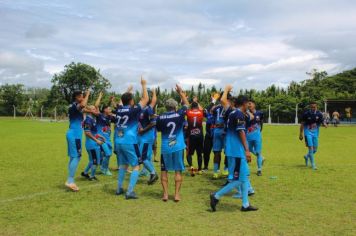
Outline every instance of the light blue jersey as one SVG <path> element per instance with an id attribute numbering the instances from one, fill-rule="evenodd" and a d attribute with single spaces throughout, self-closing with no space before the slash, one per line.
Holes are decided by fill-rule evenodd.
<path id="1" fill-rule="evenodd" d="M 101 113 L 97 118 L 97 125 L 98 133 L 104 137 L 106 143 L 110 143 L 111 145 L 111 124 L 114 120 L 115 119 L 111 116 L 105 116 L 105 115 Z"/>
<path id="2" fill-rule="evenodd" d="M 254 119 L 250 120 L 248 120 L 247 125 L 247 140 L 250 141 L 257 140 L 257 141 L 261 140 L 261 131 L 262 127 L 263 113 L 260 111 L 256 111 L 253 113 Z"/>
<path id="3" fill-rule="evenodd" d="M 245 150 L 243 145 L 240 139 L 239 134 L 241 131 L 245 132 L 245 117 L 243 113 L 238 109 L 236 109 L 231 112 L 228 117 L 226 131 L 225 155 L 229 157 L 232 157 L 245 158 Z"/>
<path id="4" fill-rule="evenodd" d="M 171 112 L 167 112 L 160 115 L 157 119 L 156 124 L 157 130 L 162 133 L 161 154 L 168 154 L 176 152 L 185 149 L 186 147 L 184 140 L 184 134 L 183 127 L 184 129 L 185 116 L 187 108 L 185 105 L 180 110 Z"/>
<path id="5" fill-rule="evenodd" d="M 116 122 L 114 139 L 116 144 L 138 144 L 138 133 L 139 117 L 141 110 L 142 110 L 140 105 L 138 104 L 138 105 L 133 107 L 131 106 L 123 106 L 117 109 L 116 114 Z"/>
<path id="6" fill-rule="evenodd" d="M 140 114 L 139 121 L 141 128 L 145 129 L 148 125 L 152 124 L 156 124 L 156 119 L 153 108 L 151 106 L 147 106 L 146 108 L 142 110 Z M 139 142 L 142 143 L 146 143 L 153 144 L 155 140 L 155 128 L 153 127 L 147 131 L 139 136 Z"/>
<path id="7" fill-rule="evenodd" d="M 84 123 L 84 130 L 85 132 L 89 132 L 95 137 L 98 133 L 97 125 L 96 120 L 92 115 L 87 115 L 85 120 Z M 100 147 L 95 141 L 87 136 L 86 135 L 86 140 L 85 145 L 87 150 L 96 149 Z"/>
<path id="8" fill-rule="evenodd" d="M 69 113 L 69 120 L 70 124 L 69 125 L 69 129 L 79 131 L 77 132 L 82 132 L 83 128 L 83 114 L 81 110 L 80 105 L 77 103 L 75 102 L 71 104 L 68 111 Z"/>

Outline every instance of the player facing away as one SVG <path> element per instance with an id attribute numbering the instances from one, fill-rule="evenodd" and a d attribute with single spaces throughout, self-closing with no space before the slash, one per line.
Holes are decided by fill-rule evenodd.
<path id="1" fill-rule="evenodd" d="M 263 158 L 261 153 L 262 149 L 262 134 L 261 134 L 263 126 L 263 113 L 260 111 L 256 110 L 256 106 L 254 101 L 250 99 L 249 103 L 248 112 L 252 114 L 251 118 L 247 124 L 247 139 L 249 147 L 250 152 L 254 154 L 257 158 L 257 176 L 262 176 L 262 168 L 264 159 Z"/>
<path id="2" fill-rule="evenodd" d="M 212 113 L 212 109 L 216 101 L 212 95 L 212 103 L 208 105 L 208 106 L 204 111 L 204 116 L 206 119 L 204 142 L 203 149 L 204 168 L 203 169 L 204 172 L 208 171 L 208 168 L 210 159 L 210 155 L 212 150 L 213 144 L 213 123 L 214 121 Z"/>
<path id="3" fill-rule="evenodd" d="M 317 170 L 317 169 L 314 156 L 317 151 L 318 147 L 319 128 L 322 124 L 326 129 L 327 125 L 324 122 L 322 113 L 321 112 L 317 110 L 317 106 L 316 102 L 310 102 L 310 109 L 306 111 L 303 115 L 302 120 L 300 127 L 300 131 L 299 138 L 301 140 L 303 140 L 303 132 L 304 134 L 305 141 L 307 148 L 308 146 L 308 152 L 304 157 L 306 166 L 308 166 L 308 161 L 310 161 L 311 166 L 313 170 Z"/>
<path id="4" fill-rule="evenodd" d="M 69 162 L 68 167 L 68 176 L 67 180 L 65 184 L 66 187 L 73 191 L 79 191 L 78 187 L 74 181 L 75 173 L 77 169 L 81 156 L 82 146 L 82 136 L 83 130 L 82 123 L 84 118 L 83 113 L 86 110 L 85 107 L 87 104 L 90 93 L 89 91 L 86 92 L 84 97 L 82 91 L 75 91 L 73 94 L 73 103 L 69 107 L 68 111 L 69 115 L 69 129 L 66 134 L 67 145 L 68 149 Z"/>
<path id="5" fill-rule="evenodd" d="M 180 86 L 176 85 L 176 90 L 180 96 L 184 106 L 179 110 L 177 110 L 178 104 L 175 100 L 171 98 L 166 101 L 165 104 L 167 110 L 168 111 L 158 116 L 156 123 L 157 131 L 161 131 L 161 182 L 163 190 L 163 194 L 162 201 L 168 201 L 168 171 L 175 171 L 175 193 L 174 200 L 177 202 L 181 200 L 180 195 L 180 190 L 183 179 L 182 177 L 182 173 L 185 169 L 184 164 L 184 149 L 186 148 L 183 131 L 186 112 L 189 104 L 186 96 Z"/>
<path id="6" fill-rule="evenodd" d="M 106 140 L 100 140 L 104 142 L 102 144 L 100 147 L 100 165 L 101 171 L 104 175 L 108 176 L 112 176 L 112 174 L 109 169 L 109 166 L 110 158 L 112 154 L 113 147 L 111 139 L 111 124 L 116 121 L 111 108 L 111 107 L 107 105 L 103 105 L 100 110 L 100 114 L 96 117 L 97 122 L 97 126 L 98 134 L 99 134 Z M 99 96 L 95 103 L 95 107 L 99 110 L 100 102 L 102 97 L 102 93 L 99 93 Z"/>
<path id="7" fill-rule="evenodd" d="M 194 101 L 191 103 L 191 107 L 188 111 L 187 109 L 186 115 L 188 124 L 187 136 L 188 134 L 188 153 L 187 160 L 190 167 L 193 168 L 192 157 L 193 155 L 196 150 L 198 162 L 198 173 L 201 174 L 202 172 L 202 155 L 204 139 L 203 134 L 203 124 L 204 113 L 203 109 L 200 108 L 198 102 Z"/>
<path id="8" fill-rule="evenodd" d="M 225 140 L 224 128 L 225 124 L 224 123 L 224 115 L 223 117 L 224 107 L 220 104 L 219 104 L 212 109 L 213 119 L 214 119 L 213 132 L 213 141 L 214 163 L 214 170 L 213 179 L 218 179 L 220 170 L 221 154 L 222 151 L 224 146 L 224 138 Z M 225 156 L 223 177 L 228 175 L 227 160 L 226 156 Z"/>
<path id="9" fill-rule="evenodd" d="M 147 183 L 150 185 L 154 184 L 158 180 L 158 176 L 152 162 L 153 150 L 153 145 L 155 141 L 155 133 L 156 117 L 154 112 L 154 108 L 156 104 L 157 100 L 155 89 L 153 89 L 152 94 L 152 98 L 148 105 L 141 111 L 139 119 L 139 146 L 143 163 L 144 169 L 140 172 L 147 171 L 150 173 L 150 177 Z"/>
<path id="10" fill-rule="evenodd" d="M 221 197 L 227 194 L 236 188 L 241 187 L 242 197 L 242 204 L 241 211 L 256 211 L 258 208 L 251 206 L 248 199 L 248 184 L 249 168 L 247 162 L 251 162 L 251 156 L 248 147 L 245 131 L 245 116 L 244 114 L 247 109 L 248 103 L 248 99 L 244 96 L 240 96 L 234 100 L 234 104 L 237 108 L 230 113 L 228 117 L 227 123 L 225 152 L 229 159 L 229 171 L 233 174 L 229 174 L 229 182 L 222 188 L 218 191 L 210 194 L 210 204 L 212 211 L 216 211 L 216 207 Z"/>
<path id="11" fill-rule="evenodd" d="M 141 157 L 138 144 L 138 136 L 137 132 L 138 130 L 139 116 L 142 109 L 146 107 L 149 99 L 146 86 L 146 81 L 141 78 L 142 93 L 142 97 L 139 103 L 135 105 L 132 93 L 128 92 L 124 93 L 121 97 L 122 107 L 118 108 L 116 112 L 115 142 L 116 154 L 119 162 L 118 185 L 116 195 L 120 195 L 124 193 L 123 184 L 129 164 L 132 168 L 132 171 L 127 191 L 125 195 L 125 199 L 137 199 L 134 189 L 139 176 L 139 160 Z"/>
<path id="12" fill-rule="evenodd" d="M 87 110 L 88 109 L 91 113 L 87 113 L 84 122 L 84 130 L 86 138 L 85 146 L 88 154 L 89 160 L 88 164 L 84 171 L 80 174 L 84 177 L 91 181 L 96 180 L 97 180 L 96 175 L 95 177 L 97 166 L 100 165 L 100 146 L 105 142 L 105 138 L 99 134 L 98 133 L 98 129 L 97 125 L 96 118 L 93 114 L 96 110 L 95 106 L 88 106 Z M 89 172 L 90 170 L 90 174 L 89 176 Z"/>

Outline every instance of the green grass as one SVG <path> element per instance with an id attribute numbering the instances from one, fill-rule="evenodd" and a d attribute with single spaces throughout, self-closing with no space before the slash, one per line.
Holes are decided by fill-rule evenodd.
<path id="1" fill-rule="evenodd" d="M 179 204 L 172 201 L 166 203 L 160 202 L 161 188 L 159 183 L 148 187 L 142 178 L 135 189 L 141 199 L 134 201 L 128 201 L 114 195 L 116 184 L 116 174 L 112 177 L 99 176 L 100 183 L 87 182 L 78 177 L 77 182 L 82 191 L 76 193 L 68 192 L 63 187 L 66 178 L 67 164 L 65 135 L 67 123 L 54 123 L 24 120 L 19 119 L 15 120 L 2 118 L 0 122 L 0 180 L 1 184 L 0 195 L 0 235 L 124 235 L 284 235 L 355 235 L 356 221 L 356 148 L 356 127 L 345 127 L 322 129 L 321 134 L 319 151 L 315 157 L 320 170 L 314 171 L 304 166 L 303 156 L 306 152 L 304 145 L 298 139 L 298 128 L 294 126 L 265 126 L 263 133 L 264 138 L 263 153 L 267 160 L 262 178 L 254 175 L 256 168 L 255 158 L 251 166 L 251 181 L 257 194 L 249 200 L 261 209 L 257 212 L 247 213 L 240 212 L 241 201 L 227 196 L 221 200 L 216 213 L 209 212 L 209 193 L 218 189 L 224 180 L 212 181 L 210 175 L 191 177 L 185 176 L 182 188 L 182 200 Z M 87 155 L 83 154 L 78 173 L 83 169 L 87 162 Z M 170 178 L 170 189 L 173 194 L 173 179 Z M 117 161 L 114 156 L 110 162 L 113 167 Z"/>

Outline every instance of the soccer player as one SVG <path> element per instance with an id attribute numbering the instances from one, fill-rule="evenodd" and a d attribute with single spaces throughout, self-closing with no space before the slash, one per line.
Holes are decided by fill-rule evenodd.
<path id="1" fill-rule="evenodd" d="M 116 152 L 119 163 L 118 185 L 116 194 L 120 195 L 124 193 L 123 184 L 126 173 L 129 165 L 133 168 L 130 178 L 129 185 L 125 197 L 127 199 L 137 199 L 134 189 L 139 176 L 139 163 L 140 153 L 138 143 L 138 137 L 137 133 L 138 129 L 139 119 L 140 112 L 145 108 L 149 100 L 146 86 L 146 82 L 141 76 L 142 97 L 139 103 L 135 106 L 133 94 L 129 92 L 124 93 L 121 97 L 122 107 L 117 109 L 116 114 L 115 143 Z"/>
<path id="2" fill-rule="evenodd" d="M 155 141 L 155 131 L 156 119 L 155 115 L 154 110 L 157 100 L 156 93 L 155 89 L 153 89 L 151 102 L 141 111 L 139 121 L 140 125 L 139 126 L 139 144 L 142 160 L 144 167 L 143 171 L 148 170 L 150 174 L 150 177 L 147 183 L 150 185 L 154 184 L 158 180 L 158 176 L 152 162 L 153 149 L 153 145 Z"/>
<path id="3" fill-rule="evenodd" d="M 99 134 L 98 133 L 98 129 L 96 119 L 96 117 L 92 114 L 91 113 L 95 113 L 97 107 L 93 106 L 87 106 L 89 113 L 86 113 L 86 117 L 84 121 L 84 128 L 86 139 L 86 141 L 85 146 L 88 153 L 89 161 L 89 162 L 85 170 L 80 174 L 84 177 L 91 181 L 96 180 L 97 180 L 96 175 L 95 177 L 97 166 L 100 165 L 100 146 L 105 142 L 105 138 Z M 89 170 L 90 172 L 91 170 L 90 175 L 89 174 Z"/>
<path id="4" fill-rule="evenodd" d="M 209 171 L 208 170 L 208 169 L 210 158 L 210 154 L 212 150 L 213 144 L 213 125 L 214 121 L 212 113 L 212 109 L 216 101 L 216 98 L 215 100 L 213 95 L 212 98 L 212 102 L 204 111 L 204 115 L 206 118 L 205 135 L 204 140 L 203 151 L 204 167 L 203 172 Z M 220 95 L 218 94 L 217 94 L 218 96 Z"/>
<path id="5" fill-rule="evenodd" d="M 233 174 L 229 174 L 229 183 L 218 191 L 210 195 L 210 204 L 212 211 L 216 211 L 216 207 L 219 202 L 220 198 L 235 189 L 241 186 L 242 196 L 242 204 L 241 211 L 256 211 L 258 208 L 251 206 L 248 199 L 248 184 L 249 168 L 247 162 L 251 162 L 251 156 L 248 147 L 245 131 L 245 116 L 244 114 L 248 106 L 248 99 L 244 96 L 240 96 L 235 99 L 234 104 L 237 108 L 230 113 L 228 119 L 227 124 L 225 153 L 229 158 L 229 171 Z"/>
<path id="6" fill-rule="evenodd" d="M 165 104 L 167 110 L 168 111 L 158 116 L 156 123 L 157 131 L 161 131 L 161 182 L 163 189 L 163 195 L 162 200 L 167 202 L 168 198 L 168 171 L 175 171 L 175 194 L 174 199 L 177 203 L 181 200 L 180 195 L 180 190 L 183 179 L 182 178 L 182 173 L 185 169 L 184 164 L 184 150 L 186 146 L 184 140 L 183 128 L 185 120 L 186 111 L 189 104 L 186 95 L 180 86 L 176 85 L 176 90 L 180 96 L 184 107 L 177 111 L 178 104 L 175 100 L 171 98 L 166 101 Z"/>
<path id="7" fill-rule="evenodd" d="M 339 112 L 336 110 L 332 113 L 332 125 L 333 123 L 334 127 L 338 127 L 337 126 L 340 122 L 339 120 L 340 116 Z"/>
<path id="8" fill-rule="evenodd" d="M 257 172 L 257 176 L 262 176 L 262 172 L 263 158 L 261 154 L 262 148 L 262 136 L 261 134 L 263 126 L 263 113 L 260 111 L 256 110 L 256 108 L 255 101 L 251 100 L 250 99 L 249 106 L 249 111 L 252 115 L 252 119 L 248 122 L 247 123 L 247 140 L 249 145 L 249 149 L 257 158 L 257 165 L 258 169 Z"/>
<path id="9" fill-rule="evenodd" d="M 202 126 L 204 115 L 204 111 L 200 108 L 198 102 L 194 100 L 191 104 L 191 109 L 187 110 L 186 115 L 188 124 L 188 128 L 187 132 L 188 136 L 188 151 L 187 160 L 189 165 L 191 169 L 193 168 L 192 157 L 192 156 L 196 150 L 198 162 L 198 173 L 202 174 L 202 155 L 204 139 L 203 132 L 203 126 Z"/>
<path id="10" fill-rule="evenodd" d="M 213 141 L 214 163 L 214 170 L 213 179 L 218 179 L 219 177 L 220 167 L 221 157 L 221 153 L 224 146 L 224 141 L 225 137 L 224 130 L 225 123 L 224 116 L 224 107 L 220 104 L 219 104 L 212 109 L 213 119 L 214 119 L 213 132 Z M 225 164 L 224 169 L 223 176 L 227 176 L 228 174 L 227 159 L 225 155 L 225 159 L 224 164 Z"/>
<path id="11" fill-rule="evenodd" d="M 100 110 L 100 114 L 96 117 L 98 134 L 100 134 L 105 140 L 100 147 L 101 148 L 100 155 L 101 172 L 105 175 L 108 176 L 112 176 L 112 174 L 109 169 L 109 164 L 112 153 L 113 146 L 111 140 L 111 125 L 115 120 L 111 107 L 107 105 L 103 105 L 101 109 Z M 95 103 L 95 107 L 99 110 L 100 102 L 103 94 L 100 91 L 98 98 Z"/>
<path id="12" fill-rule="evenodd" d="M 79 163 L 81 156 L 82 146 L 82 137 L 83 129 L 82 125 L 83 119 L 83 113 L 87 104 L 90 93 L 89 91 L 86 92 L 84 97 L 82 91 L 75 91 L 73 94 L 73 103 L 69 107 L 68 114 L 69 112 L 69 129 L 66 134 L 67 143 L 68 149 L 68 155 L 70 159 L 68 167 L 68 178 L 65 184 L 66 187 L 73 191 L 79 191 L 78 186 L 74 183 L 74 179 L 75 173 Z"/>
<path id="13" fill-rule="evenodd" d="M 301 140 L 303 140 L 303 132 L 304 134 L 305 141 L 307 148 L 308 146 L 308 152 L 304 157 L 306 166 L 308 166 L 308 162 L 310 159 L 310 163 L 313 170 L 317 170 L 317 168 L 315 162 L 314 156 L 317 151 L 318 145 L 319 129 L 322 124 L 326 129 L 327 125 L 324 122 L 322 113 L 321 112 L 317 110 L 317 106 L 316 102 L 310 102 L 310 109 L 306 111 L 303 115 L 302 120 L 300 127 L 300 131 L 299 138 Z"/>

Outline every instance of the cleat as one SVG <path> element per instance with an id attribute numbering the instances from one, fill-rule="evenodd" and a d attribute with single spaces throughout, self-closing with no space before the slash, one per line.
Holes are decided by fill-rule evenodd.
<path id="1" fill-rule="evenodd" d="M 306 168 L 308 165 L 308 156 L 306 154 L 304 157 L 305 161 Z"/>
<path id="2" fill-rule="evenodd" d="M 248 196 L 253 196 L 255 194 L 254 189 L 252 189 L 252 188 L 248 190 Z"/>
<path id="3" fill-rule="evenodd" d="M 78 186 L 74 183 L 70 183 L 67 182 L 66 181 L 65 186 L 71 190 L 71 191 L 75 192 L 79 191 L 79 190 Z"/>
<path id="4" fill-rule="evenodd" d="M 147 183 L 149 184 L 147 185 L 151 185 L 155 183 L 159 178 L 157 174 L 155 173 L 156 174 L 152 174 L 151 173 L 150 178 Z"/>
<path id="5" fill-rule="evenodd" d="M 149 176 L 149 172 L 147 171 L 141 171 L 139 175 L 139 177 Z"/>
<path id="6" fill-rule="evenodd" d="M 219 200 L 215 198 L 215 193 L 211 193 L 210 196 L 210 205 L 213 212 L 217 211 L 216 210 L 216 205 L 218 204 Z"/>
<path id="7" fill-rule="evenodd" d="M 112 176 L 112 174 L 108 168 L 104 174 L 106 176 Z"/>
<path id="8" fill-rule="evenodd" d="M 193 166 L 191 167 L 190 168 L 190 174 L 193 178 L 195 175 L 195 170 Z"/>
<path id="9" fill-rule="evenodd" d="M 246 207 L 241 207 L 241 211 L 245 212 L 250 211 L 256 211 L 259 209 L 256 207 L 254 207 L 250 205 L 249 206 L 245 208 Z"/>
<path id="10" fill-rule="evenodd" d="M 257 176 L 262 176 L 262 171 L 260 170 L 257 171 Z"/>
<path id="11" fill-rule="evenodd" d="M 232 197 L 236 199 L 242 199 L 242 195 L 239 193 L 237 193 L 232 196 Z"/>
<path id="12" fill-rule="evenodd" d="M 222 174 L 223 177 L 227 177 L 229 173 L 228 170 L 224 170 Z"/>
<path id="13" fill-rule="evenodd" d="M 214 173 L 213 175 L 213 179 L 218 179 L 219 178 L 219 174 L 218 173 Z"/>
<path id="14" fill-rule="evenodd" d="M 314 170 L 318 170 L 319 169 L 315 166 L 311 168 Z"/>
<path id="15" fill-rule="evenodd" d="M 84 171 L 83 173 L 82 171 L 81 176 L 87 179 L 91 178 L 90 177 L 88 173 L 87 175 Z"/>
<path id="16" fill-rule="evenodd" d="M 138 198 L 135 193 L 135 192 L 128 193 L 128 191 L 125 195 L 125 199 L 127 200 L 134 199 L 138 199 Z"/>
<path id="17" fill-rule="evenodd" d="M 95 181 L 93 180 L 97 181 L 99 180 L 95 177 L 97 176 L 93 176 L 89 178 L 89 181 Z"/>
<path id="18" fill-rule="evenodd" d="M 119 188 L 116 192 L 115 194 L 117 195 L 121 195 L 124 194 L 124 189 L 123 188 Z"/>

